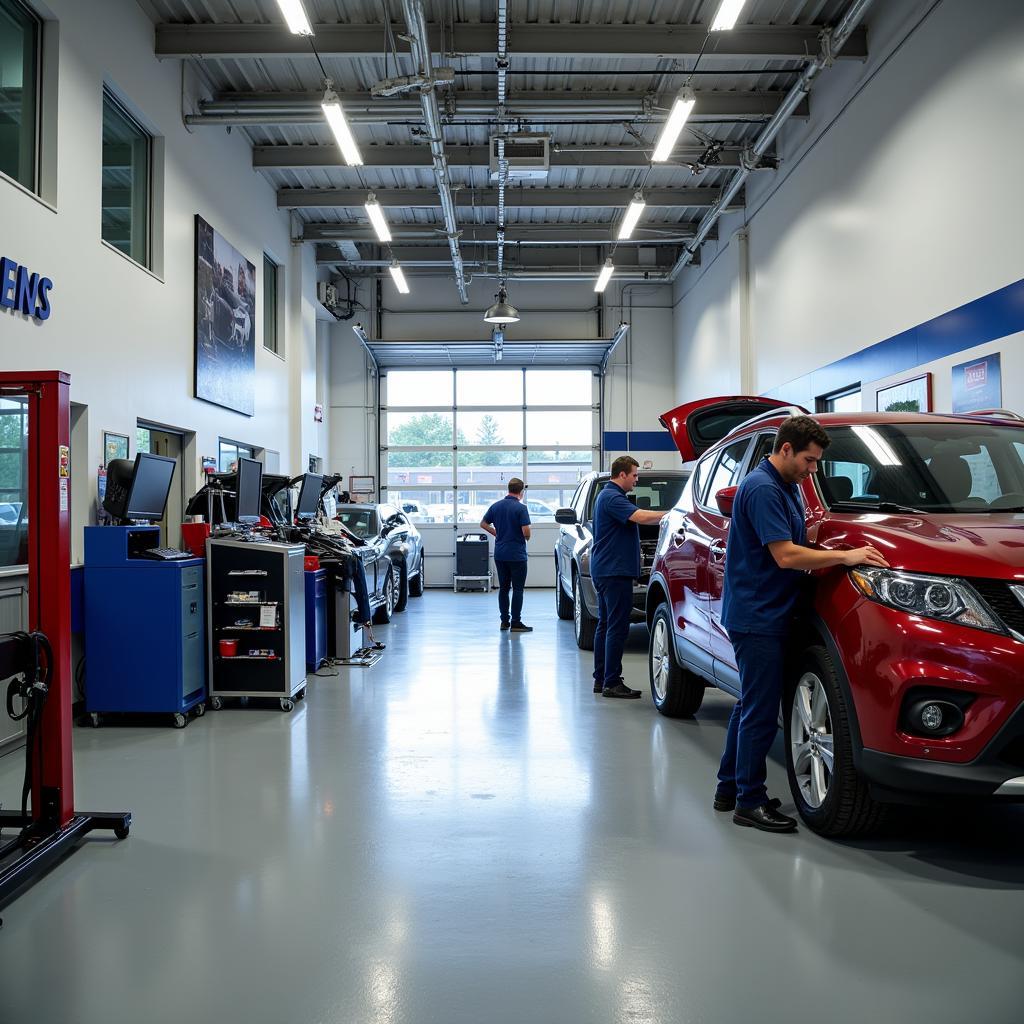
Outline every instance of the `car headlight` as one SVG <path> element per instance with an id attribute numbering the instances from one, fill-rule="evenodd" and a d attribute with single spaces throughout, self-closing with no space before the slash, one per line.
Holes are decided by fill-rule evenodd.
<path id="1" fill-rule="evenodd" d="M 949 577 L 938 577 L 881 568 L 860 566 L 850 570 L 850 577 L 855 586 L 865 597 L 892 608 L 909 613 L 959 624 L 1006 635 L 1006 629 L 969 585 L 962 580 Z"/>

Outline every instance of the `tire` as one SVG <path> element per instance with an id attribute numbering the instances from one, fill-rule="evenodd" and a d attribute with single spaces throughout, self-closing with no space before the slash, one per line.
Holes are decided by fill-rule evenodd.
<path id="1" fill-rule="evenodd" d="M 651 629 L 651 638 L 649 648 L 649 676 L 653 702 L 660 714 L 670 718 L 691 717 L 700 709 L 705 691 L 705 684 L 703 680 L 679 664 L 675 649 L 670 606 L 662 602 L 656 610 Z"/>
<path id="2" fill-rule="evenodd" d="M 851 713 L 841 687 L 835 663 L 823 646 L 807 648 L 787 682 L 783 700 L 783 716 L 787 773 L 791 790 L 799 815 L 811 829 L 822 836 L 835 838 L 869 834 L 880 826 L 886 808 L 871 797 L 868 783 L 855 768 L 853 757 L 853 734 L 850 722 Z"/>
<path id="3" fill-rule="evenodd" d="M 581 592 L 578 573 L 573 574 L 573 600 L 574 632 L 577 645 L 580 649 L 593 651 L 594 647 L 594 636 L 597 625 L 597 620 L 589 611 Z"/>
<path id="4" fill-rule="evenodd" d="M 422 597 L 425 589 L 424 578 L 424 554 L 421 549 L 418 567 L 416 573 L 409 579 L 409 593 L 411 597 Z"/>
<path id="5" fill-rule="evenodd" d="M 396 598 L 394 608 L 395 613 L 403 612 L 407 607 L 410 595 L 409 579 L 406 568 L 398 569 L 398 576 L 396 590 Z"/>
<path id="6" fill-rule="evenodd" d="M 181 713 L 174 713 L 173 718 L 173 723 L 175 728 L 182 729 L 188 725 L 188 719 L 186 715 Z"/>
<path id="7" fill-rule="evenodd" d="M 279 703 L 282 712 L 288 713 L 294 710 L 295 704 L 293 700 L 289 698 L 281 698 Z"/>
<path id="8" fill-rule="evenodd" d="M 556 609 L 557 617 L 562 620 L 569 620 L 573 619 L 573 601 L 565 593 L 556 555 L 555 558 L 555 575 Z"/>
<path id="9" fill-rule="evenodd" d="M 393 566 L 388 568 L 383 587 L 384 603 L 373 613 L 372 620 L 373 624 L 386 624 L 390 622 L 395 609 L 396 593 L 395 571 Z"/>

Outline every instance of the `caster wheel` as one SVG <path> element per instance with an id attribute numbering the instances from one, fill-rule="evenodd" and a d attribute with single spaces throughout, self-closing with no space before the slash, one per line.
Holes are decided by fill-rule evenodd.
<path id="1" fill-rule="evenodd" d="M 127 827 L 118 827 L 114 829 L 114 835 L 117 840 L 122 840 L 128 837 L 130 828 L 126 826 Z"/>
<path id="2" fill-rule="evenodd" d="M 297 700 L 301 700 L 305 699 L 306 695 L 306 687 L 297 692 L 295 696 Z"/>
<path id="3" fill-rule="evenodd" d="M 205 714 L 206 708 L 205 703 L 198 703 L 193 709 L 196 717 L 201 717 Z"/>
<path id="4" fill-rule="evenodd" d="M 183 713 L 174 713 L 174 727 L 180 729 L 185 727 L 188 723 L 188 718 Z"/>
<path id="5" fill-rule="evenodd" d="M 92 728 L 98 728 L 100 725 L 100 717 L 98 713 L 91 713 L 89 717 Z"/>
<path id="6" fill-rule="evenodd" d="M 288 698 L 282 698 L 280 701 L 281 710 L 285 712 L 290 712 L 294 709 L 295 705 L 294 701 Z"/>
<path id="7" fill-rule="evenodd" d="M 211 709 L 216 711 L 221 710 L 223 706 L 223 699 L 217 696 L 210 697 L 210 705 Z"/>

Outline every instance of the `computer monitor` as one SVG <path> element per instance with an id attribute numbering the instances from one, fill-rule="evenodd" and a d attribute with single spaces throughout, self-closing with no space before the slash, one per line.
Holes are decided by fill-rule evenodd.
<path id="1" fill-rule="evenodd" d="M 236 521 L 240 523 L 258 523 L 261 515 L 262 472 L 264 467 L 259 461 L 244 457 L 238 458 L 236 491 L 237 495 Z"/>
<path id="2" fill-rule="evenodd" d="M 296 509 L 296 518 L 300 520 L 308 520 L 315 517 L 318 509 L 322 485 L 323 475 L 307 473 L 303 476 Z"/>
<path id="3" fill-rule="evenodd" d="M 174 459 L 149 453 L 139 452 L 133 462 L 126 459 L 111 460 L 107 468 L 107 480 L 103 506 L 110 515 L 121 522 L 132 520 L 159 520 L 163 517 L 176 464 Z"/>

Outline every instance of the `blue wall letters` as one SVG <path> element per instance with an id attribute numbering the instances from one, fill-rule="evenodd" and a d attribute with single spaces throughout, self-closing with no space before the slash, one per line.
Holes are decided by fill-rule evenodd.
<path id="1" fill-rule="evenodd" d="M 40 321 L 46 321 L 51 315 L 49 293 L 53 286 L 53 282 L 6 257 L 0 257 L 0 307 L 14 310 L 33 317 Z"/>

